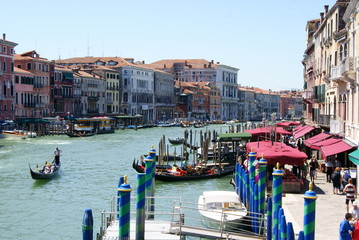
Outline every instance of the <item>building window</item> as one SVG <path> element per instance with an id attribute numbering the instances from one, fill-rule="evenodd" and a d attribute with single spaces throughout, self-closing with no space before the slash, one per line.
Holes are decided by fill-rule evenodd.
<path id="1" fill-rule="evenodd" d="M 7 52 L 7 48 L 5 47 L 3 47 L 3 53 L 6 54 Z"/>
<path id="2" fill-rule="evenodd" d="M 31 63 L 27 63 L 27 70 L 31 70 Z"/>

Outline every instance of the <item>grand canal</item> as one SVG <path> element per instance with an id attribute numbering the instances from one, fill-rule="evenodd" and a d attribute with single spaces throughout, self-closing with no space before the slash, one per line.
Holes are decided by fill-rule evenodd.
<path id="1" fill-rule="evenodd" d="M 154 128 L 134 130 L 118 130 L 113 134 L 98 135 L 86 138 L 70 138 L 66 135 L 58 136 L 49 136 L 38 138 L 22 140 L 0 139 L 0 239 L 42 240 L 53 239 L 80 239 L 82 235 L 82 220 L 84 209 L 91 208 L 94 216 L 94 235 L 99 231 L 101 211 L 105 209 L 110 210 L 110 199 L 117 194 L 118 178 L 127 174 L 129 183 L 135 191 L 136 185 L 136 174 L 132 167 L 133 158 L 139 159 L 140 154 L 146 154 L 153 143 L 157 150 L 159 141 L 164 134 L 168 138 L 182 137 L 184 129 L 177 127 L 171 128 Z M 156 182 L 156 196 L 180 196 L 184 201 L 196 203 L 199 195 L 205 190 L 228 190 L 233 189 L 229 183 L 230 176 L 225 178 L 192 182 L 168 183 Z M 52 158 L 53 152 L 57 145 L 62 151 L 62 167 L 60 171 L 60 176 L 50 181 L 35 181 L 30 177 L 28 163 L 34 166 Z M 224 132 L 228 130 L 228 125 L 211 125 L 201 130 Z M 176 150 L 179 154 L 181 150 L 177 145 Z M 170 147 L 170 152 L 174 152 L 174 147 Z M 198 138 L 200 130 L 196 129 Z"/>

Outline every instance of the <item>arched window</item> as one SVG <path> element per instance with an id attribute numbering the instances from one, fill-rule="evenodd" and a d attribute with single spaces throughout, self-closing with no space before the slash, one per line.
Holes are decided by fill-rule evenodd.
<path id="1" fill-rule="evenodd" d="M 128 94 L 126 91 L 123 95 L 123 100 L 126 104 L 128 101 Z"/>

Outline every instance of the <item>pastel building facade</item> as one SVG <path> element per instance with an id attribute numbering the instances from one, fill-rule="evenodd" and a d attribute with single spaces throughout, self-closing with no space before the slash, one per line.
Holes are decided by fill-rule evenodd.
<path id="1" fill-rule="evenodd" d="M 16 67 L 30 72 L 34 75 L 33 94 L 35 107 L 34 108 L 34 117 L 39 118 L 48 117 L 52 115 L 54 111 L 54 107 L 52 101 L 50 87 L 50 79 L 53 79 L 54 69 L 54 64 L 53 62 L 41 57 L 35 50 L 27 52 L 20 54 L 15 54 L 14 59 L 14 63 Z"/>
<path id="2" fill-rule="evenodd" d="M 15 116 L 15 102 L 14 104 L 15 96 L 15 92 L 14 71 L 14 56 L 15 52 L 14 49 L 18 44 L 7 40 L 6 39 L 6 35 L 3 33 L 3 37 L 0 41 L 0 120 L 14 120 Z"/>

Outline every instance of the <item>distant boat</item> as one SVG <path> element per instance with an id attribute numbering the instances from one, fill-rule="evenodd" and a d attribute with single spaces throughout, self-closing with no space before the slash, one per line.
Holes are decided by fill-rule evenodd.
<path id="1" fill-rule="evenodd" d="M 70 132 L 65 134 L 70 137 L 88 137 L 96 135 L 96 133 L 92 132 L 72 132 L 70 133 Z"/>
<path id="2" fill-rule="evenodd" d="M 168 138 L 169 142 L 174 145 L 177 145 L 184 144 L 185 140 L 184 138 L 180 138 L 172 139 Z"/>
<path id="3" fill-rule="evenodd" d="M 56 165 L 56 166 L 51 163 L 49 163 L 48 166 L 50 169 L 52 166 L 54 167 L 52 172 L 46 173 L 47 172 L 43 170 L 39 170 L 37 167 L 36 170 L 32 170 L 30 165 L 29 163 L 30 174 L 31 172 L 31 177 L 36 180 L 41 179 L 51 179 L 57 176 L 59 172 L 61 165 Z"/>
<path id="4" fill-rule="evenodd" d="M 221 227 L 225 229 L 231 229 L 235 228 L 237 224 L 241 219 L 247 215 L 247 210 L 243 203 L 241 202 L 237 193 L 233 191 L 205 191 L 199 196 L 198 203 L 198 208 L 203 220 L 204 220 L 205 224 L 212 226 Z"/>

